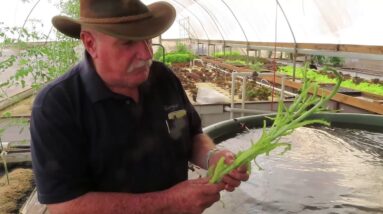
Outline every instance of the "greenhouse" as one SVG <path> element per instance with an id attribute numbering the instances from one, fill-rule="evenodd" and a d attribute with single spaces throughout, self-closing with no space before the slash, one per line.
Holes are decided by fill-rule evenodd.
<path id="1" fill-rule="evenodd" d="M 234 171 L 246 165 L 249 179 L 231 191 L 227 189 L 220 192 L 220 199 L 198 211 L 206 214 L 225 213 L 383 213 L 383 29 L 373 23 L 383 19 L 383 1 L 375 0 L 184 0 L 140 0 L 106 1 L 102 0 L 19 0 L 4 2 L 0 11 L 0 213 L 50 213 L 45 204 L 55 203 L 55 199 L 42 199 L 40 173 L 48 169 L 37 170 L 37 159 L 45 166 L 33 149 L 38 147 L 35 129 L 45 126 L 45 135 L 54 135 L 53 124 L 63 130 L 73 128 L 74 132 L 68 134 L 88 143 L 82 158 L 94 175 L 101 172 L 99 166 L 93 166 L 98 157 L 92 153 L 99 147 L 106 153 L 99 156 L 106 157 L 110 147 L 117 151 L 122 148 L 131 148 L 126 157 L 114 158 L 104 170 L 113 174 L 119 160 L 129 160 L 140 157 L 140 152 L 147 151 L 153 158 L 160 155 L 149 152 L 168 144 L 147 143 L 145 148 L 122 147 L 117 143 L 94 146 L 104 138 L 108 141 L 118 140 L 109 124 L 132 130 L 147 129 L 143 139 L 164 129 L 170 140 L 179 139 L 179 131 L 187 127 L 194 132 L 196 117 L 204 133 L 217 145 L 206 154 L 206 166 L 192 158 L 196 147 L 172 151 L 165 156 L 182 156 L 188 149 L 186 182 L 208 177 L 210 184 L 220 184 Z M 119 109 L 106 115 L 97 115 L 96 104 L 88 105 L 88 87 L 85 83 L 85 94 L 79 89 L 72 98 L 47 96 L 56 101 L 38 117 L 35 109 L 41 108 L 42 98 L 35 99 L 58 85 L 66 78 L 78 68 L 84 73 L 89 70 L 82 65 L 89 62 L 103 88 L 116 100 L 124 100 L 125 105 L 135 105 L 140 108 L 124 121 Z M 130 93 L 121 93 L 109 84 L 106 74 L 100 72 L 103 65 L 100 60 L 113 58 L 89 48 L 94 44 L 109 52 L 114 46 L 86 41 L 107 41 L 106 35 L 121 43 L 123 47 L 137 47 L 145 42 L 150 53 L 149 64 L 134 64 L 130 56 L 138 58 L 138 54 L 124 52 L 134 68 L 148 66 L 148 76 L 130 94 L 131 86 L 124 86 Z M 122 37 L 113 31 L 123 24 L 146 23 L 157 17 L 171 17 L 173 8 L 176 16 L 171 24 L 145 38 L 138 33 L 161 28 L 160 18 L 154 24 L 137 27 L 131 38 Z M 175 82 L 162 82 L 154 71 L 159 66 L 169 70 Z M 209 163 L 221 151 L 232 151 L 234 161 L 229 164 L 221 158 L 210 167 Z M 187 99 L 184 110 L 169 103 L 174 93 Z M 128 169 L 116 172 L 116 176 L 124 176 L 135 184 L 141 178 L 126 174 Z M 157 171 L 146 168 L 148 177 L 163 179 L 161 168 Z M 132 188 L 104 191 L 99 187 L 88 191 L 131 193 Z M 58 148 L 66 148 L 64 131 L 51 145 L 62 143 Z M 153 161 L 165 169 L 177 164 L 158 159 Z M 148 101 L 163 103 L 164 110 L 145 106 Z M 143 213 L 162 213 L 153 201 L 153 210 L 143 206 Z M 125 66 L 125 62 L 115 60 L 115 64 L 108 62 L 110 73 L 119 65 Z M 72 127 L 59 121 L 67 120 L 65 112 L 74 117 Z M 75 163 L 76 154 L 66 154 L 64 162 Z M 70 22 L 82 27 L 76 31 L 64 26 Z M 142 190 L 150 190 L 155 184 L 148 184 L 142 179 Z M 159 127 L 155 120 L 163 115 L 166 121 Z M 121 133 L 130 142 L 136 135 Z M 182 213 L 181 207 L 174 210 L 165 213 Z M 144 96 L 149 87 L 156 93 Z M 57 180 L 57 191 L 64 189 Z M 68 90 L 79 87 L 76 81 Z M 101 175 L 105 180 L 118 178 Z M 169 186 L 155 190 L 173 190 Z M 102 18 L 93 16 L 92 12 L 101 14 Z M 67 99 L 71 105 L 60 103 Z M 95 89 L 99 95 L 105 92 Z M 87 212 L 81 208 L 76 212 Z"/>

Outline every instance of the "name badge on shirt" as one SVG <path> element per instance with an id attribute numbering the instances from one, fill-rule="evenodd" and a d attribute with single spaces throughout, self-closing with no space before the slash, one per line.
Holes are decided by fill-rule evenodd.
<path id="1" fill-rule="evenodd" d="M 168 115 L 168 119 L 171 120 L 180 119 L 184 117 L 185 117 L 186 113 L 186 110 L 185 109 L 181 109 L 181 110 L 174 111 L 169 113 Z"/>
<path id="2" fill-rule="evenodd" d="M 182 110 L 177 110 L 169 113 L 168 115 L 168 119 L 166 120 L 165 121 L 168 131 L 170 135 L 173 139 L 177 139 L 181 137 L 182 135 L 182 131 L 186 126 L 187 125 L 185 119 L 184 121 L 186 114 L 186 110 L 184 109 L 180 109 Z"/>

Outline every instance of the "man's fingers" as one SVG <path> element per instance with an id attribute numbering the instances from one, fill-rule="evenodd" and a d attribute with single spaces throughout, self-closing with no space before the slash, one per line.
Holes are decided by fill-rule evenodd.
<path id="1" fill-rule="evenodd" d="M 235 158 L 234 154 L 229 151 L 225 151 L 224 155 L 225 159 L 225 163 L 228 165 L 231 165 L 235 159 Z"/>
<path id="2" fill-rule="evenodd" d="M 225 184 L 224 184 L 221 182 L 216 184 L 212 184 L 207 182 L 207 183 L 202 184 L 205 185 L 204 190 L 204 194 L 215 194 L 225 189 Z"/>
<path id="3" fill-rule="evenodd" d="M 233 192 L 235 189 L 235 187 L 231 186 L 227 184 L 226 186 L 225 184 L 225 190 L 229 192 Z"/>
<path id="4" fill-rule="evenodd" d="M 225 184 L 221 182 L 215 185 L 219 186 L 218 187 L 218 191 L 221 191 L 225 189 Z"/>
<path id="5" fill-rule="evenodd" d="M 249 170 L 248 169 L 246 164 L 242 165 L 241 166 L 237 168 L 237 171 L 241 173 L 245 173 Z"/>
<path id="6" fill-rule="evenodd" d="M 201 178 L 200 178 L 192 180 L 190 181 L 196 184 L 208 184 L 209 183 L 209 179 L 211 178 L 205 177 Z"/>
<path id="7" fill-rule="evenodd" d="M 232 175 L 227 175 L 225 176 L 224 176 L 222 180 L 224 183 L 233 187 L 238 187 L 240 185 L 241 181 L 232 177 L 230 176 Z"/>
<path id="8" fill-rule="evenodd" d="M 230 165 L 234 162 L 235 158 L 235 154 L 227 150 L 223 150 L 225 151 L 221 151 L 223 152 L 223 156 L 225 157 L 225 164 Z M 238 171 L 242 173 L 246 173 L 248 171 L 247 166 L 247 164 L 244 164 L 242 165 L 236 169 Z"/>
<path id="9" fill-rule="evenodd" d="M 247 171 L 240 171 L 237 169 L 235 170 L 232 171 L 232 173 L 231 171 L 229 175 L 235 179 L 236 179 L 240 181 L 247 181 L 249 178 L 249 173 L 248 175 Z"/>

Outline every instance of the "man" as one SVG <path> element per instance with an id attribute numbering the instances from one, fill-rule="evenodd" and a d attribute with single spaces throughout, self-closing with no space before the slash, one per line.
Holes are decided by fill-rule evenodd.
<path id="1" fill-rule="evenodd" d="M 187 180 L 188 160 L 204 168 L 216 163 L 220 157 L 224 156 L 227 163 L 233 162 L 234 156 L 230 151 L 216 151 L 213 143 L 210 138 L 202 133 L 200 118 L 188 100 L 179 81 L 171 71 L 161 63 L 151 61 L 153 55 L 150 39 L 159 35 L 171 25 L 175 18 L 175 10 L 169 3 L 159 2 L 146 6 L 137 0 L 80 0 L 80 19 L 76 20 L 62 16 L 53 17 L 53 24 L 61 32 L 69 36 L 81 39 L 86 50 L 85 59 L 64 75 L 48 85 L 37 96 L 33 108 L 31 124 L 33 169 L 35 173 L 39 202 L 48 205 L 50 213 L 200 213 L 219 199 L 219 194 L 221 190 L 233 191 L 240 183 L 249 178 L 244 167 L 235 170 L 224 178 L 220 184 L 209 184 L 207 178 Z"/>

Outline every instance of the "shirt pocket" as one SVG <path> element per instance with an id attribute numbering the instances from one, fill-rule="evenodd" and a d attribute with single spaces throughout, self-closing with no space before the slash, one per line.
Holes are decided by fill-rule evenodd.
<path id="1" fill-rule="evenodd" d="M 172 111 L 167 113 L 167 117 L 165 121 L 169 135 L 173 140 L 178 140 L 183 137 L 185 137 L 186 131 L 187 131 L 188 123 L 187 114 L 186 109 L 177 109 L 179 110 Z"/>

